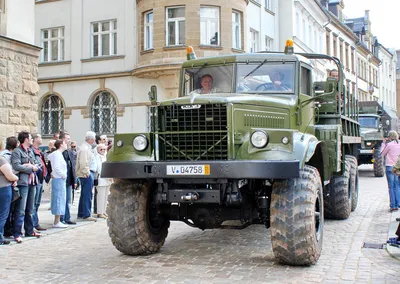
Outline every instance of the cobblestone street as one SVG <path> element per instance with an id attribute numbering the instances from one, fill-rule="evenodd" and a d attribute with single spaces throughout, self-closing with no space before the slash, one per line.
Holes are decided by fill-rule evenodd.
<path id="1" fill-rule="evenodd" d="M 388 237 L 388 229 L 396 226 L 395 218 L 400 217 L 400 213 L 389 213 L 386 178 L 374 178 L 371 169 L 362 167 L 360 171 L 360 190 L 358 207 L 348 220 L 342 221 L 326 220 L 322 255 L 317 264 L 310 267 L 293 267 L 281 265 L 275 261 L 269 238 L 269 231 L 262 225 L 251 226 L 243 230 L 212 230 L 202 231 L 177 222 L 172 223 L 166 243 L 159 253 L 150 256 L 134 257 L 122 255 L 112 245 L 109 239 L 105 220 L 94 223 L 81 222 L 75 227 L 64 230 L 49 229 L 40 239 L 25 240 L 21 245 L 12 241 L 12 246 L 0 247 L 0 257 L 4 260 L 0 272 L 0 283 L 169 283 L 351 283 L 399 283 L 400 273 L 400 261 L 388 253 L 387 249 L 372 249 L 362 248 L 363 242 L 374 243 L 384 243 Z M 41 215 L 50 215 L 47 204 L 42 204 Z M 43 216 L 42 220 L 52 220 Z"/>

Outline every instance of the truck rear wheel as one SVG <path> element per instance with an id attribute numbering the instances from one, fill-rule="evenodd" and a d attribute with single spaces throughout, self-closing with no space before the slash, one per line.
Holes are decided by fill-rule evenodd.
<path id="1" fill-rule="evenodd" d="M 358 181 L 359 176 L 358 175 L 358 166 L 357 159 L 353 156 L 348 155 L 347 157 L 346 155 L 346 159 L 349 159 L 351 165 L 350 174 L 350 179 L 351 197 L 352 195 L 351 202 L 351 211 L 355 211 L 357 207 L 358 203 L 358 192 L 359 188 Z"/>
<path id="2" fill-rule="evenodd" d="M 332 177 L 330 183 L 326 187 L 324 199 L 325 218 L 340 220 L 346 219 L 350 216 L 352 205 L 352 192 L 350 184 L 351 168 L 351 160 L 346 155 L 345 162 L 345 169 L 342 175 Z"/>
<path id="3" fill-rule="evenodd" d="M 113 245 L 120 251 L 125 254 L 132 255 L 147 255 L 157 252 L 163 245 L 167 236 L 170 223 L 168 219 L 162 216 L 157 214 L 157 210 L 151 205 L 152 193 L 151 188 L 152 184 L 146 181 L 139 181 L 115 179 L 111 187 L 111 191 L 108 200 L 107 214 L 108 214 L 107 224 L 109 228 L 109 232 Z"/>
<path id="4" fill-rule="evenodd" d="M 293 265 L 308 265 L 315 264 L 320 256 L 322 248 L 324 216 L 323 211 L 323 199 L 321 178 L 316 168 L 306 165 L 300 172 L 300 177 L 295 179 L 276 181 L 273 186 L 271 201 L 271 225 L 270 229 L 272 246 L 275 257 L 282 263 Z"/>
<path id="5" fill-rule="evenodd" d="M 385 172 L 385 169 L 383 163 L 383 158 L 380 152 L 380 149 L 377 149 L 374 153 L 374 161 L 373 165 L 374 173 L 375 177 L 383 177 Z"/>

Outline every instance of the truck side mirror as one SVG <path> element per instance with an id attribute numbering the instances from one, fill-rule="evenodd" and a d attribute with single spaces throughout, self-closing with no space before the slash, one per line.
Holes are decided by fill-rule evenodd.
<path id="1" fill-rule="evenodd" d="M 382 110 L 378 110 L 377 113 L 380 117 L 381 116 L 383 115 L 383 111 Z"/>
<path id="2" fill-rule="evenodd" d="M 152 85 L 150 89 L 150 92 L 148 94 L 149 99 L 152 105 L 157 104 L 157 86 L 153 85 Z"/>

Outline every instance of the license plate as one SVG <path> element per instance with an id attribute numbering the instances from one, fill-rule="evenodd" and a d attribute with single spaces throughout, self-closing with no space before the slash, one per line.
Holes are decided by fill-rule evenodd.
<path id="1" fill-rule="evenodd" d="M 363 154 L 371 154 L 375 151 L 372 149 L 367 149 L 369 150 L 366 149 L 364 150 L 360 150 L 360 153 Z"/>
<path id="2" fill-rule="evenodd" d="M 167 165 L 167 175 L 210 175 L 210 165 Z"/>

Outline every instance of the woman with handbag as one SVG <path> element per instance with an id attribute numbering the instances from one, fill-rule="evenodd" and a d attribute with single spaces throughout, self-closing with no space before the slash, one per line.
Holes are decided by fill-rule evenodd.
<path id="1" fill-rule="evenodd" d="M 107 214 L 105 213 L 107 204 L 107 200 L 110 189 L 111 179 L 101 177 L 102 163 L 106 161 L 106 157 L 107 145 L 99 144 L 96 148 L 95 152 L 94 157 L 96 164 L 95 182 L 94 182 L 98 192 L 97 197 L 97 218 L 107 218 Z"/>
<path id="2" fill-rule="evenodd" d="M 10 207 L 12 199 L 12 186 L 15 186 L 18 178 L 12 171 L 11 165 L 9 163 L 4 157 L 0 156 L 0 245 L 6 245 L 11 243 L 4 239 L 4 226 L 9 215 Z"/>
<path id="3" fill-rule="evenodd" d="M 400 154 L 400 146 L 399 137 L 396 131 L 391 130 L 388 134 L 388 139 L 383 139 L 381 151 L 382 157 L 387 158 L 385 159 L 386 169 L 386 174 L 388 185 L 389 192 L 390 206 L 389 212 L 398 211 L 400 204 L 400 186 L 398 177 L 394 173 L 393 175 L 392 169 L 395 165 L 398 158 Z"/>

